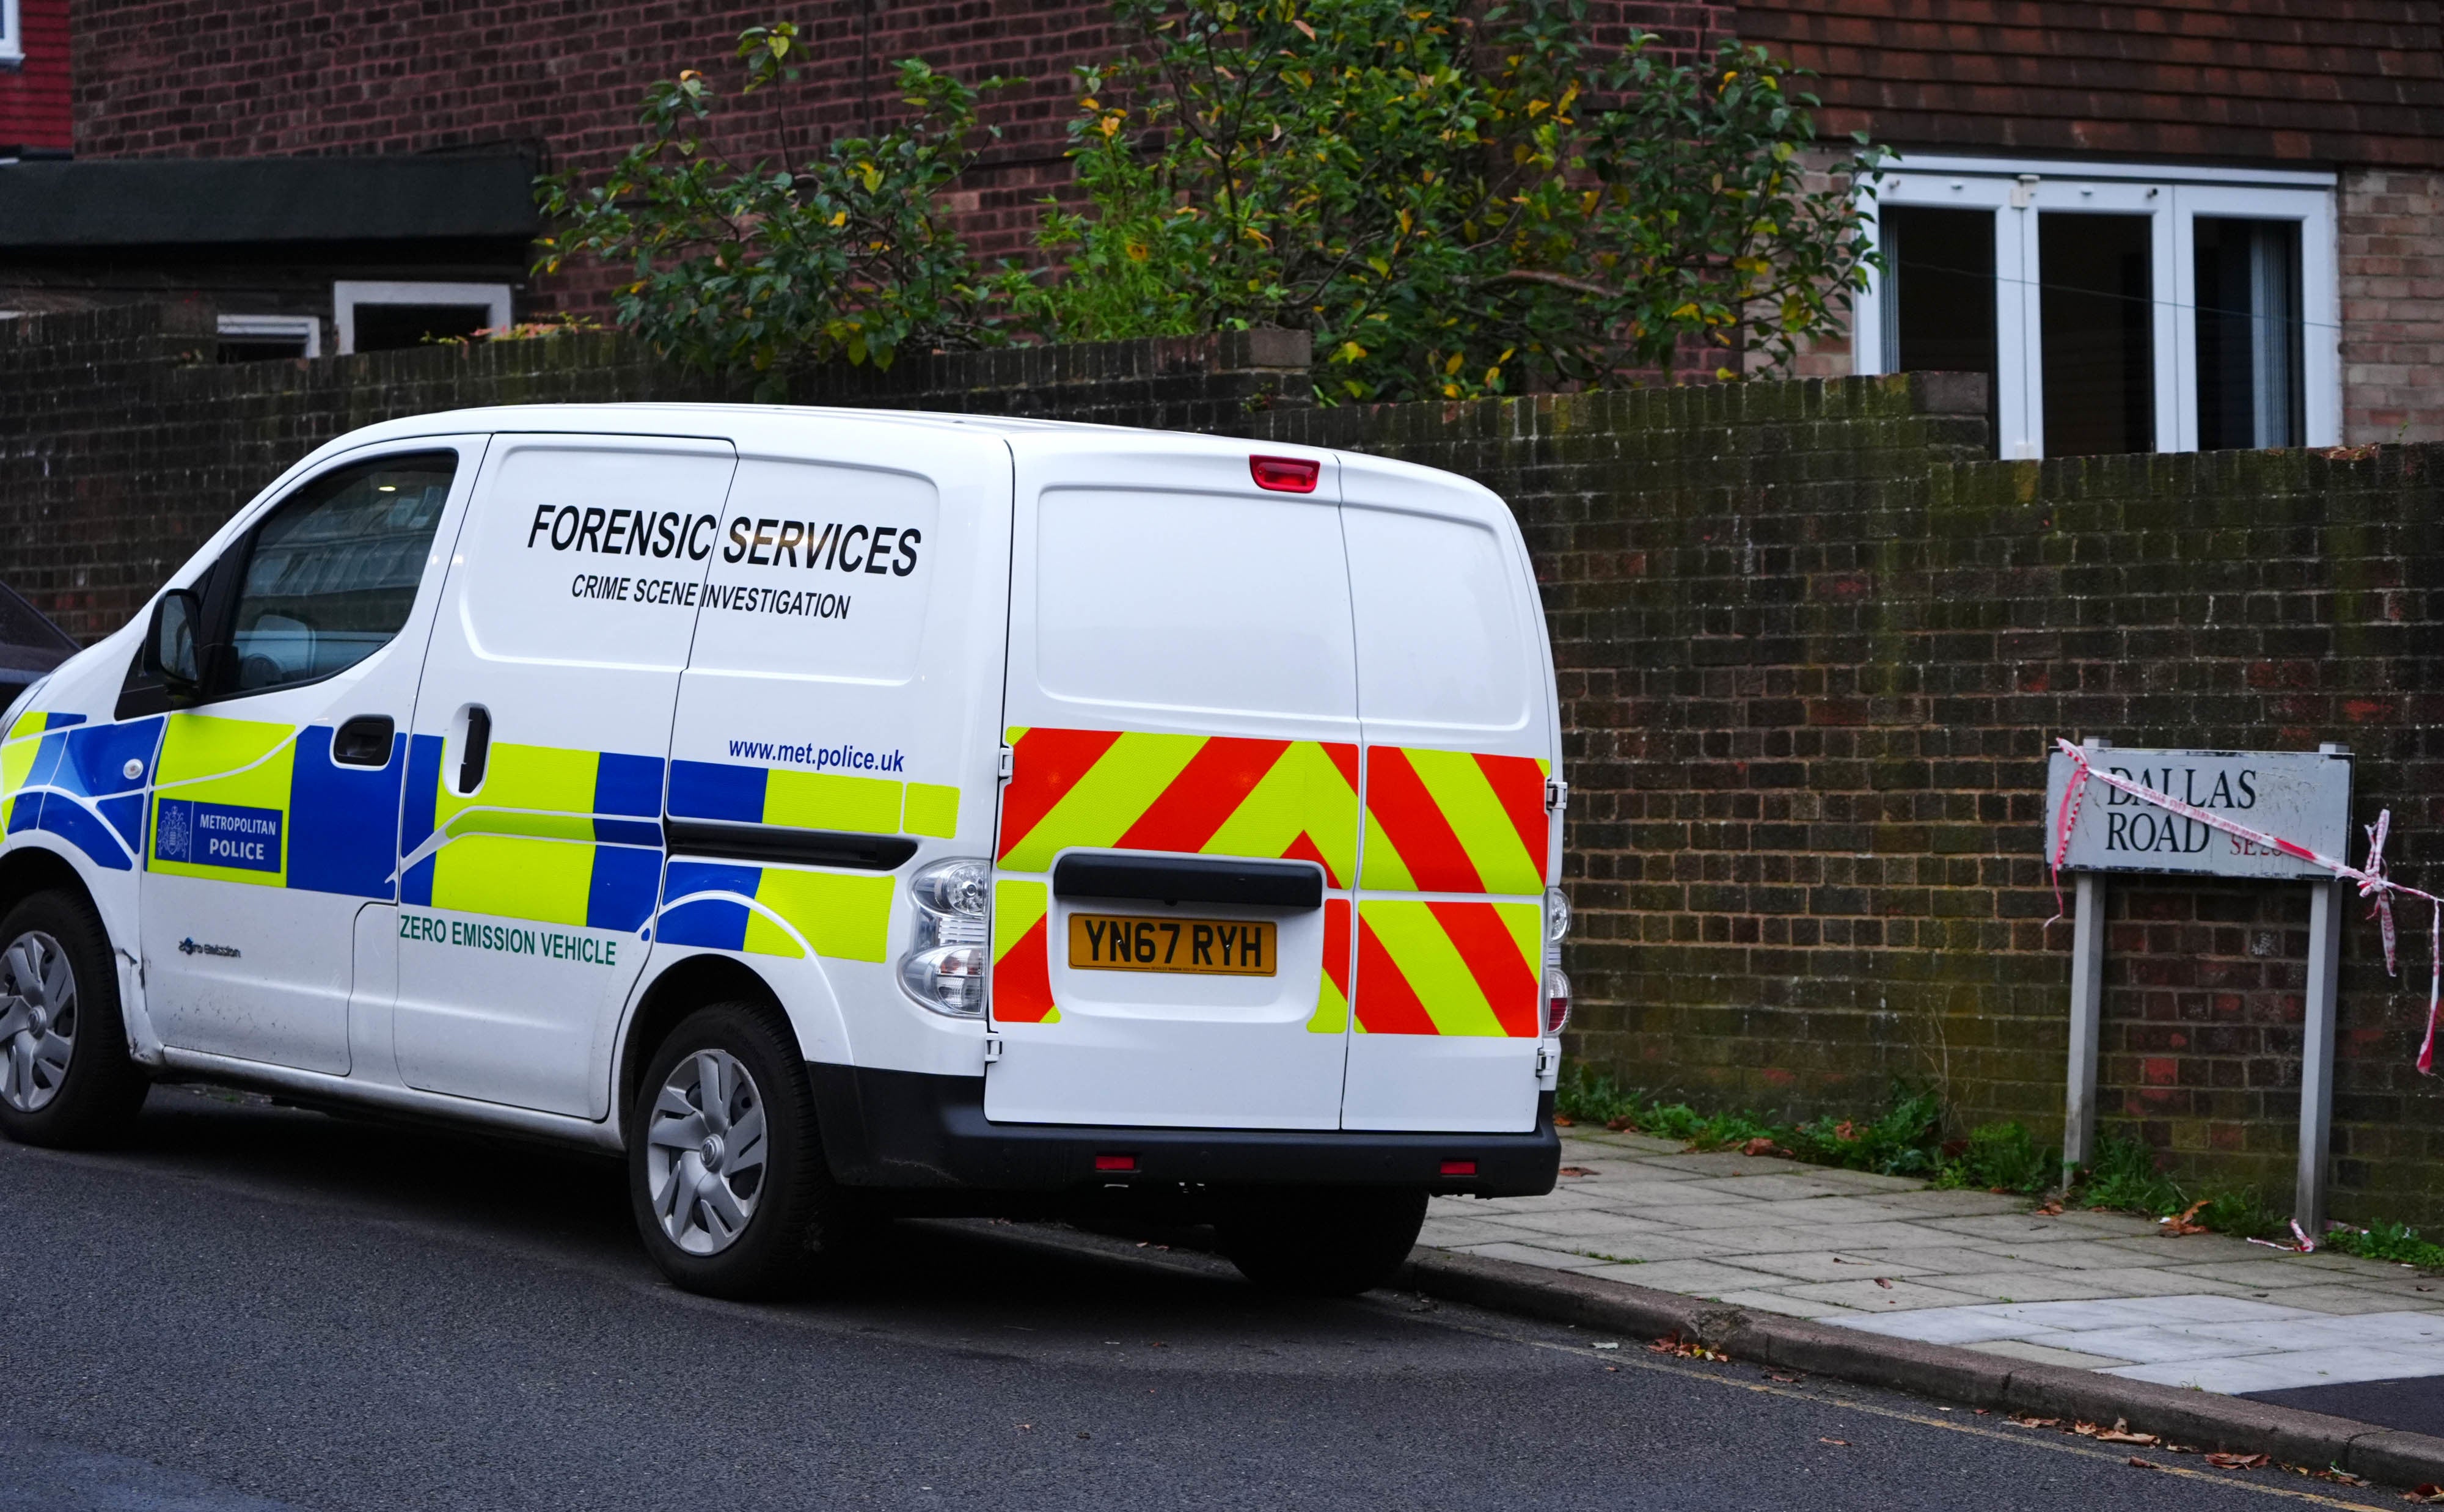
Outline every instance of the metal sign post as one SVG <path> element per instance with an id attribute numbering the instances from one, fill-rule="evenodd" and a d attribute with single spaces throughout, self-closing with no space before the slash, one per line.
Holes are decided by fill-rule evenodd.
<path id="1" fill-rule="evenodd" d="M 2080 797 L 2061 865 L 2077 876 L 2064 1157 L 2065 1170 L 2093 1158 L 2104 950 L 2104 873 L 2123 873 L 2308 881 L 2312 889 L 2308 970 L 2304 993 L 2301 1127 L 2294 1217 L 2310 1234 L 2321 1232 L 2324 1212 L 2343 886 L 2326 871 L 2278 850 L 2253 843 L 2101 784 Z M 2206 751 L 2116 748 L 2107 741 L 2087 741 L 2083 747 L 2089 765 L 2202 810 L 2222 811 L 2248 827 L 2337 857 L 2348 851 L 2351 765 L 2347 747 L 2327 743 L 2315 753 Z M 2048 856 L 2062 832 L 2063 805 L 2069 796 L 2074 764 L 2058 749 L 2049 759 L 2046 817 Z"/>

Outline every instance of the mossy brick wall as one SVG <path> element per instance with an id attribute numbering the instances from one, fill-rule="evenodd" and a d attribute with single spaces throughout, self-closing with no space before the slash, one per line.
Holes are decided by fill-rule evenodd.
<path id="1" fill-rule="evenodd" d="M 33 316 L 0 325 L 0 575 L 74 635 L 90 641 L 117 627 L 237 507 L 300 456 L 351 429 L 393 417 L 477 405 L 630 400 L 745 400 L 746 391 L 671 369 L 626 337 L 599 334 L 294 361 L 214 365 L 214 311 L 194 304 Z M 1192 430 L 1223 430 L 1266 408 L 1302 402 L 1309 391 L 1305 335 L 1275 331 L 908 358 L 887 372 L 860 367 L 816 374 L 792 389 L 795 402 L 998 414 Z"/>
<path id="2" fill-rule="evenodd" d="M 2010 1117 L 2057 1137 L 2064 1094 L 2069 937 L 2040 858 L 2045 752 L 2057 734 L 2137 746 L 2309 749 L 2334 740 L 2355 747 L 2357 820 L 2392 808 L 2403 879 L 2444 883 L 2444 447 L 1995 463 L 1985 460 L 1977 380 L 1919 376 L 1273 415 L 1269 434 L 1401 456 L 1476 476 L 1510 500 L 1537 558 L 1559 671 L 1571 801 L 1566 870 L 1581 922 L 1568 957 L 1579 996 L 1571 1051 L 1636 1086 L 1795 1115 L 1868 1109 L 1897 1077 L 1939 1085 L 1966 1123 Z M 2111 884 L 2102 1083 L 2107 1130 L 2138 1134 L 2185 1170 L 2287 1197 L 2294 1149 L 2307 905 L 2305 885 Z M 2425 1007 L 2427 915 L 2404 910 L 2403 979 L 2386 979 L 2375 931 L 2353 907 L 2346 929 L 2335 1132 L 2339 1213 L 2444 1221 L 2444 1088 L 2411 1068 Z"/>
<path id="3" fill-rule="evenodd" d="M 2340 739 L 2358 751 L 2357 819 L 2393 809 L 2404 879 L 2444 881 L 2444 565 L 2436 447 L 2027 463 L 1987 462 L 1978 380 L 1930 375 L 1377 408 L 1301 409 L 1305 353 L 1252 332 L 1236 337 L 945 358 L 810 380 L 798 397 L 1208 429 L 1397 455 L 1477 476 L 1512 502 L 1538 561 L 1565 706 L 1578 1055 L 1650 1088 L 1796 1114 L 1869 1108 L 1897 1076 L 1940 1084 L 1966 1121 L 2009 1116 L 2059 1132 L 2069 942 L 2041 865 L 2044 750 L 2056 734 L 2143 745 L 2298 748 Z M 150 309 L 0 323 L 0 573 L 86 637 L 119 624 L 228 512 L 305 451 L 354 426 L 397 415 L 499 401 L 733 397 L 605 336 L 291 363 L 210 366 L 210 312 Z M 2102 1084 L 2110 1126 L 2138 1133 L 2188 1169 L 2288 1190 L 2305 945 L 2305 887 L 2114 883 Z M 2425 1002 L 2426 916 L 2404 911 L 2404 978 L 2385 978 L 2372 926 L 2347 923 L 2336 1133 L 2340 1213 L 2444 1222 L 2444 1091 L 2410 1068 Z"/>

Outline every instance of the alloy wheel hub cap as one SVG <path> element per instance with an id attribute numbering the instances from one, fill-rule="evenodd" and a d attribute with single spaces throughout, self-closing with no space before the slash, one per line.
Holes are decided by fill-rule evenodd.
<path id="1" fill-rule="evenodd" d="M 718 1172 L 721 1168 L 724 1151 L 723 1142 L 719 1135 L 708 1135 L 702 1143 L 699 1152 L 702 1161 L 708 1171 Z"/>

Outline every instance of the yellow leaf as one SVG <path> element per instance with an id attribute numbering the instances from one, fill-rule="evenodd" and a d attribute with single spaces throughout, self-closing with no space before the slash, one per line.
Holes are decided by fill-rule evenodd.
<path id="1" fill-rule="evenodd" d="M 1700 314 L 1699 307 L 1694 303 L 1687 303 L 1673 311 L 1673 318 L 1679 319 L 1694 316 Z"/>
<path id="2" fill-rule="evenodd" d="M 1338 351 L 1336 360 L 1346 362 L 1352 362 L 1364 359 L 1368 354 L 1367 350 L 1354 341 L 1344 341 Z"/>
<path id="3" fill-rule="evenodd" d="M 1457 374 L 1464 360 L 1464 354 L 1455 353 L 1445 365 L 1444 371 L 1448 374 Z"/>
<path id="4" fill-rule="evenodd" d="M 1737 378 L 1737 374 L 1728 366 L 1717 367 L 1715 377 L 1722 381 L 1731 381 Z"/>
<path id="5" fill-rule="evenodd" d="M 844 225 L 849 217 L 844 210 L 836 212 L 828 223 L 831 228 L 839 228 Z"/>

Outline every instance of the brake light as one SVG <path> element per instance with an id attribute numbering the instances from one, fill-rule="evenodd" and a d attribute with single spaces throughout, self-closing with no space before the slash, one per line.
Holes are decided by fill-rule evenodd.
<path id="1" fill-rule="evenodd" d="M 1273 491 L 1310 493 L 1315 490 L 1320 477 L 1320 462 L 1316 460 L 1259 455 L 1252 455 L 1250 460 L 1251 476 L 1259 488 Z"/>
<path id="2" fill-rule="evenodd" d="M 944 1015 L 973 1018 L 983 1015 L 991 889 L 991 862 L 978 858 L 957 858 L 932 863 L 912 876 L 909 891 L 915 927 L 898 970 L 903 990 L 923 1006 Z"/>
<path id="3" fill-rule="evenodd" d="M 1571 985 L 1565 971 L 1557 966 L 1547 968 L 1544 986 L 1546 1008 L 1545 1034 L 1548 1037 L 1560 1034 L 1568 1020 L 1572 1001 Z"/>

